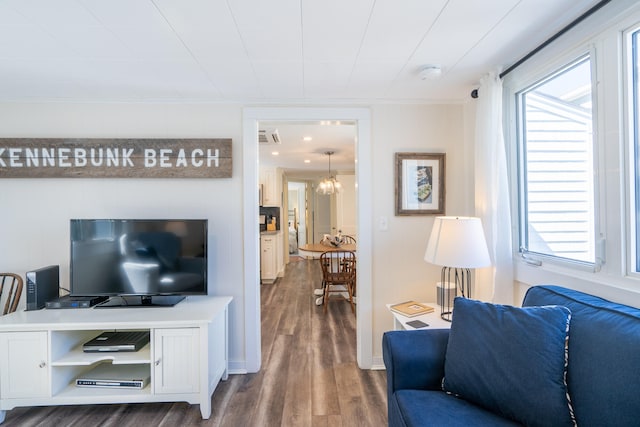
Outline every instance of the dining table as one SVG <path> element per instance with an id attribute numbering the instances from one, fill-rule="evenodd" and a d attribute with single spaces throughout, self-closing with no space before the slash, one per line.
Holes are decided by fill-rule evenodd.
<path id="1" fill-rule="evenodd" d="M 310 244 L 301 245 L 298 249 L 299 255 L 308 259 L 318 259 L 323 252 L 344 251 L 351 251 L 356 252 L 356 244 L 344 244 L 336 247 L 336 246 L 327 245 L 319 243 L 314 243 Z"/>

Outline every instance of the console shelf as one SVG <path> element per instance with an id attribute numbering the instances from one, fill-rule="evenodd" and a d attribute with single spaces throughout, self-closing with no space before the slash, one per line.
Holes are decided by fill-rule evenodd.
<path id="1" fill-rule="evenodd" d="M 232 297 L 208 297 L 192 296 L 174 307 L 142 308 L 129 308 L 106 310 L 83 309 L 24 311 L 0 317 L 0 373 L 0 423 L 4 421 L 6 411 L 21 406 L 183 401 L 199 405 L 204 420 L 211 416 L 211 397 L 219 381 L 227 379 L 228 309 Z M 147 365 L 151 382 L 143 389 L 76 387 L 75 380 L 99 364 L 109 364 L 116 374 L 125 365 Z M 150 342 L 137 352 L 86 353 L 81 349 L 84 343 L 103 332 L 115 330 L 142 330 L 150 332 Z"/>
<path id="2" fill-rule="evenodd" d="M 103 403 L 122 403 L 117 400 L 118 395 L 120 400 L 127 399 L 138 399 L 151 396 L 152 392 L 152 386 L 148 385 L 144 388 L 140 390 L 126 389 L 113 390 L 108 388 L 94 388 L 92 389 L 76 387 L 74 385 L 70 384 L 56 395 L 55 400 L 69 400 L 74 402 L 73 404 L 85 403 L 81 400 L 89 400 L 87 403 L 93 403 L 94 399 L 98 397 L 103 399 L 107 398 L 115 398 L 115 401 L 106 402 L 103 400 Z"/>
<path id="3" fill-rule="evenodd" d="M 137 352 L 115 352 L 93 353 L 88 353 L 84 352 L 81 345 L 74 347 L 71 351 L 60 358 L 52 361 L 51 366 L 57 366 L 93 365 L 97 363 L 108 362 L 115 364 L 138 364 L 151 363 L 151 353 L 150 346 L 150 342 Z"/>

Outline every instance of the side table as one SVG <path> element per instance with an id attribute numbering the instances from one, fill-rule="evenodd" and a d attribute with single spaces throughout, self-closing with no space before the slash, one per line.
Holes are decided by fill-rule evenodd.
<path id="1" fill-rule="evenodd" d="M 391 310 L 391 304 L 386 304 L 387 308 L 394 318 L 394 330 L 405 330 L 428 329 L 450 329 L 451 323 L 444 320 L 440 317 L 441 307 L 434 303 L 422 303 L 435 309 L 433 312 L 412 317 L 405 316 Z M 414 320 L 419 320 L 427 324 L 428 326 L 420 328 L 416 328 L 406 323 Z"/>

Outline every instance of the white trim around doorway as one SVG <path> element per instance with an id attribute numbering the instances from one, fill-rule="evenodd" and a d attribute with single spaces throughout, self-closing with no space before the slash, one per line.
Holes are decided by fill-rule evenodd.
<path id="1" fill-rule="evenodd" d="M 243 110 L 243 132 L 242 143 L 243 177 L 244 289 L 244 328 L 246 372 L 258 372 L 261 365 L 261 347 L 259 258 L 258 197 L 259 178 L 258 173 L 258 121 L 291 121 L 348 120 L 357 122 L 356 161 L 356 197 L 358 248 L 358 268 L 357 287 L 358 291 L 357 316 L 357 360 L 360 368 L 369 369 L 373 368 L 372 323 L 372 231 L 372 183 L 371 114 L 369 108 L 322 108 L 302 107 L 298 108 L 274 107 L 248 107 Z"/>

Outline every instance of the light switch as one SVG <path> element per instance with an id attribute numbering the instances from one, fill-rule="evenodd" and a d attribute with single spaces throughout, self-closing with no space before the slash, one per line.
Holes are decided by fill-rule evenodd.
<path id="1" fill-rule="evenodd" d="M 387 231 L 388 229 L 388 220 L 386 216 L 381 216 L 379 219 L 379 230 L 382 231 Z"/>

